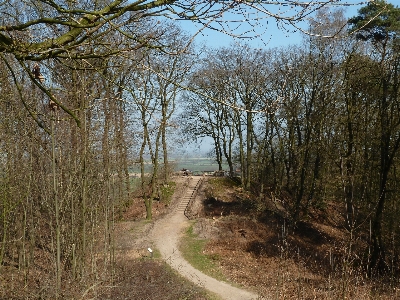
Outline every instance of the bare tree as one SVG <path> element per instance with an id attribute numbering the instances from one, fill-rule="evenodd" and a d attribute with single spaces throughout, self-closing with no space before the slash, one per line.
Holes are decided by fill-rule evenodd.
<path id="1" fill-rule="evenodd" d="M 63 104 L 44 86 L 37 80 L 37 76 L 31 72 L 33 66 L 28 62 L 61 59 L 69 60 L 98 58 L 119 55 L 142 48 L 164 49 L 165 45 L 160 40 L 160 33 L 164 28 L 151 20 L 173 19 L 197 23 L 200 31 L 206 27 L 240 37 L 256 37 L 260 35 L 254 28 L 268 29 L 268 18 L 276 20 L 284 30 L 288 26 L 302 28 L 298 24 L 304 22 L 309 14 L 327 5 L 341 5 L 342 1 L 328 0 L 306 3 L 286 0 L 278 2 L 272 1 L 251 2 L 232 0 L 222 2 L 198 0 L 189 3 L 184 1 L 174 0 L 155 0 L 143 3 L 117 0 L 82 1 L 78 2 L 67 0 L 60 1 L 34 0 L 17 1 L 13 0 L 5 0 L 0 5 L 0 14 L 3 24 L 0 28 L 0 51 L 2 59 L 7 61 L 14 60 L 18 61 L 21 69 L 28 73 L 37 86 L 50 97 L 53 102 L 75 119 L 79 126 L 79 120 L 71 109 Z M 238 22 L 247 24 L 250 29 L 238 34 L 232 30 L 230 24 L 235 27 Z M 36 113 L 32 107 L 24 105 L 40 126 L 44 125 L 35 117 Z M 281 12 L 274 12 L 274 7 L 289 5 L 291 9 Z M 124 40 L 114 43 L 109 43 L 117 32 Z M 229 19 L 224 18 L 225 14 L 229 14 Z M 189 37 L 187 44 L 191 42 Z"/>
<path id="2" fill-rule="evenodd" d="M 375 76 L 371 79 L 371 83 L 375 88 L 375 95 L 379 100 L 377 104 L 377 122 L 376 124 L 379 129 L 379 157 L 380 161 L 378 169 L 379 171 L 379 182 L 375 213 L 371 228 L 372 250 L 369 268 L 369 276 L 376 272 L 383 272 L 387 270 L 386 256 L 383 228 L 384 212 L 385 206 L 390 197 L 388 193 L 388 187 L 390 180 L 390 175 L 391 171 L 394 167 L 395 158 L 398 154 L 400 147 L 400 138 L 398 131 L 400 124 L 400 117 L 398 113 L 397 106 L 399 102 L 399 81 L 398 77 L 399 67 L 399 54 L 398 56 L 399 43 L 400 21 L 399 23 L 400 9 L 386 3 L 386 1 L 378 1 L 375 3 L 371 3 L 360 9 L 357 16 L 348 21 L 358 32 L 357 38 L 371 43 L 375 53 L 371 58 L 379 75 L 374 72 Z M 379 15 L 370 22 L 368 20 L 379 12 Z"/>

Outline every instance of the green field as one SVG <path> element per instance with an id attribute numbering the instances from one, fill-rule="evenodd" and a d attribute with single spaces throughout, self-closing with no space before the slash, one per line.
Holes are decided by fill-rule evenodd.
<path id="1" fill-rule="evenodd" d="M 184 169 L 182 168 L 188 169 L 193 172 L 214 171 L 218 170 L 218 164 L 213 159 L 209 158 L 185 158 L 181 159 L 178 159 L 170 162 L 176 166 L 174 168 L 176 171 Z M 229 169 L 228 168 L 228 165 L 225 164 L 221 167 L 225 170 Z"/>
<path id="2" fill-rule="evenodd" d="M 170 160 L 170 164 L 172 165 L 174 170 L 177 171 L 184 169 L 188 169 L 193 172 L 215 171 L 218 170 L 218 165 L 213 159 L 204 157 L 202 158 L 178 158 L 180 159 L 175 158 Z M 136 165 L 130 168 L 130 172 L 136 173 L 140 172 L 140 166 Z M 152 166 L 148 161 L 145 166 L 145 172 L 150 172 Z M 228 165 L 223 163 L 223 170 L 228 170 Z"/>

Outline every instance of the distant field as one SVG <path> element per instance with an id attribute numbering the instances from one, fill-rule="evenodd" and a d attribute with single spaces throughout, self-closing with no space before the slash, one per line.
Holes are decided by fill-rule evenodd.
<path id="1" fill-rule="evenodd" d="M 214 171 L 218 170 L 218 165 L 213 159 L 207 158 L 184 158 L 171 160 L 170 163 L 174 166 L 174 170 L 177 171 L 184 169 L 188 169 L 193 172 Z M 129 171 L 134 172 L 140 172 L 139 166 L 135 166 Z M 147 163 L 145 167 L 145 172 L 149 172 L 151 165 Z M 223 166 L 223 170 L 228 170 L 228 165 L 224 164 Z"/>
<path id="2" fill-rule="evenodd" d="M 188 169 L 195 172 L 198 171 L 202 172 L 203 171 L 213 171 L 218 170 L 218 164 L 213 160 L 209 158 L 184 158 L 186 159 L 181 159 L 173 161 L 170 162 L 174 164 L 175 164 L 175 170 L 182 170 L 183 168 Z M 226 170 L 228 169 L 228 165 L 222 165 L 223 169 Z"/>

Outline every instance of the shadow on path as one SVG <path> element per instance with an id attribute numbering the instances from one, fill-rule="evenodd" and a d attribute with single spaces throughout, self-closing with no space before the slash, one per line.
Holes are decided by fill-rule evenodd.
<path id="1" fill-rule="evenodd" d="M 239 300 L 258 299 L 257 295 L 248 291 L 234 287 L 224 282 L 219 281 L 201 272 L 190 265 L 182 256 L 178 249 L 179 240 L 182 236 L 185 229 L 189 226 L 189 222 L 181 210 L 176 209 L 156 223 L 152 232 L 151 237 L 162 256 L 170 266 L 177 270 L 180 274 L 196 284 L 218 295 L 223 299 L 230 300 Z M 188 190 L 192 186 L 196 186 L 198 180 L 200 180 L 200 177 L 193 177 L 189 185 Z"/>

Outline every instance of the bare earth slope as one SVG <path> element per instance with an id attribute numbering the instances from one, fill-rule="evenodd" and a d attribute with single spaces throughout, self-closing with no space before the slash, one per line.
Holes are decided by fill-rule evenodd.
<path id="1" fill-rule="evenodd" d="M 117 222 L 115 233 L 116 254 L 117 262 L 123 266 L 124 271 L 120 274 L 121 279 L 117 288 L 111 289 L 97 299 L 150 299 L 142 296 L 144 292 L 142 290 L 152 286 L 147 295 L 151 295 L 152 299 L 194 299 L 198 300 L 207 298 L 201 291 L 187 285 L 181 285 L 172 278 L 168 278 L 167 274 L 160 274 L 159 265 L 165 262 L 179 273 L 197 286 L 212 292 L 220 299 L 239 299 L 243 300 L 256 299 L 258 295 L 231 286 L 224 282 L 219 281 L 204 274 L 191 266 L 182 256 L 178 249 L 179 242 L 190 223 L 184 214 L 184 209 L 188 200 L 200 177 L 185 177 L 181 176 L 173 179 L 176 184 L 175 192 L 169 207 L 162 203 L 154 202 L 153 207 L 154 222 L 149 222 L 143 219 L 144 208 L 140 199 L 130 206 L 123 217 L 123 221 Z M 163 261 L 146 259 L 150 256 L 148 247 L 159 250 Z M 134 276 L 145 277 L 145 281 L 132 282 Z M 199 206 L 201 201 L 198 197 L 195 206 Z M 136 289 L 140 289 L 140 295 L 136 295 Z M 133 271 L 141 273 L 136 276 Z M 120 294 L 116 297 L 116 292 Z"/>
<path id="2" fill-rule="evenodd" d="M 319 299 L 323 300 L 344 299 L 368 300 L 373 299 L 399 299 L 398 282 L 388 285 L 384 281 L 368 280 L 363 274 L 363 268 L 343 268 L 342 262 L 347 257 L 346 247 L 349 243 L 349 237 L 346 230 L 341 226 L 342 212 L 340 205 L 328 201 L 324 209 L 310 209 L 308 217 L 297 223 L 295 227 L 287 225 L 286 211 L 284 206 L 287 195 L 283 193 L 279 198 L 256 200 L 233 181 L 226 178 L 207 178 L 201 187 L 193 188 L 200 177 L 180 177 L 173 178 L 176 183 L 175 193 L 170 205 L 154 202 L 155 222 L 143 221 L 143 207 L 132 205 L 129 209 L 136 212 L 123 219 L 129 222 L 120 222 L 116 240 L 118 260 L 125 264 L 130 259 L 146 257 L 143 261 L 161 264 L 168 264 L 187 279 L 185 287 L 182 291 L 177 291 L 181 284 L 173 283 L 169 276 L 150 276 L 147 282 L 153 279 L 151 293 L 152 299 L 174 300 L 179 299 L 210 299 L 199 287 L 203 287 L 224 299 Z M 207 240 L 201 250 L 207 259 L 211 258 L 225 279 L 257 292 L 253 293 L 229 285 L 209 277 L 195 269 L 183 259 L 179 250 L 180 242 L 187 237 L 188 226 L 192 226 L 191 231 L 202 240 Z M 188 215 L 195 218 L 197 222 L 188 221 L 184 214 L 184 209 L 196 188 L 197 196 L 190 204 Z M 158 248 L 163 259 L 148 259 L 147 247 Z M 131 298 L 135 289 L 143 290 L 142 285 L 130 286 L 124 299 L 149 299 L 147 298 Z M 146 266 L 139 277 L 149 273 Z M 146 281 L 141 284 L 146 286 Z"/>
<path id="3" fill-rule="evenodd" d="M 252 293 L 232 286 L 224 282 L 219 281 L 204 274 L 190 265 L 182 256 L 178 249 L 178 244 L 183 232 L 190 225 L 182 210 L 175 209 L 165 217 L 157 222 L 152 230 L 151 237 L 162 256 L 168 263 L 182 275 L 191 281 L 220 296 L 222 299 L 233 300 L 238 299 L 236 300 L 256 299 L 257 295 Z M 196 181 L 200 180 L 200 177 L 193 177 L 188 185 L 195 185 Z"/>

